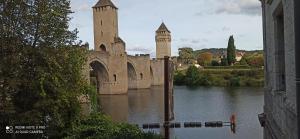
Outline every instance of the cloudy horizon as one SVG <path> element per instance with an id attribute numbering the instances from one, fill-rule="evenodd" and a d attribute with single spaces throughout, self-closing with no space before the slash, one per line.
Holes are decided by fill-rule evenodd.
<path id="1" fill-rule="evenodd" d="M 154 57 L 155 55 L 155 32 L 161 23 L 163 21 L 172 33 L 172 55 L 178 55 L 178 48 L 186 47 L 190 47 L 195 50 L 207 48 L 226 48 L 229 36 L 234 34 L 236 49 L 255 50 L 263 50 L 263 44 L 261 8 L 259 0 L 187 0 L 183 1 L 175 0 L 159 0 L 145 1 L 141 2 L 141 0 L 128 0 L 124 1 L 120 0 L 112 0 L 119 9 L 118 11 L 119 21 L 119 35 L 126 43 L 126 49 L 129 54 L 142 53 L 147 53 Z M 70 26 L 71 29 L 77 28 L 79 31 L 79 39 L 90 44 L 90 49 L 94 48 L 92 8 L 98 0 L 71 0 L 71 9 L 75 12 L 71 15 L 72 19 Z"/>

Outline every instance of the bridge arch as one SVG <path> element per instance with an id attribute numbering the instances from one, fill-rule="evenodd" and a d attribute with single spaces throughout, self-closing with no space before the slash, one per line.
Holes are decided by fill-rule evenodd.
<path id="1" fill-rule="evenodd" d="M 127 65 L 128 81 L 128 89 L 136 89 L 137 87 L 137 74 L 136 69 L 132 63 L 128 62 L 127 61 Z"/>
<path id="2" fill-rule="evenodd" d="M 108 71 L 105 65 L 106 64 L 104 64 L 98 60 L 95 60 L 91 61 L 89 65 L 90 65 L 90 81 L 92 85 L 96 86 L 97 90 L 97 93 L 102 94 L 100 93 L 105 93 L 105 91 L 108 91 L 107 84 L 109 81 L 109 76 Z"/>

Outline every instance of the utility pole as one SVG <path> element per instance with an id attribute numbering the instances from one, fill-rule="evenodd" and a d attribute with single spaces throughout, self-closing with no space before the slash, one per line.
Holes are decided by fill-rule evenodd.
<path id="1" fill-rule="evenodd" d="M 170 120 L 169 111 L 169 84 L 170 86 L 169 81 L 169 58 L 170 57 L 166 56 L 164 58 L 164 121 L 165 135 L 165 139 L 169 139 L 170 138 L 169 127 L 169 118 Z"/>

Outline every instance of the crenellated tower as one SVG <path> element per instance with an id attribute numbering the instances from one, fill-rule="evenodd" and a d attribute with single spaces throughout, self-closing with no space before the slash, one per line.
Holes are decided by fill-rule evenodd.
<path id="1" fill-rule="evenodd" d="M 118 8 L 110 1 L 112 0 L 99 0 L 95 6 L 93 7 L 93 11 L 94 31 L 94 50 L 99 51 L 105 51 L 110 52 L 114 51 L 113 49 L 113 45 L 116 41 L 121 40 L 118 35 Z"/>
<path id="2" fill-rule="evenodd" d="M 156 42 L 156 58 L 164 58 L 164 56 L 168 56 L 171 57 L 171 33 L 168 29 L 164 23 L 163 22 L 157 30 L 156 33 L 156 38 L 155 36 Z"/>

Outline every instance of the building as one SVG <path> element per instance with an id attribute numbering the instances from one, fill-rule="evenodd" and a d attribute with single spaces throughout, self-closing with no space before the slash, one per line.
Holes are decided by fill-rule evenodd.
<path id="1" fill-rule="evenodd" d="M 127 55 L 126 50 L 126 43 L 121 38 L 118 33 L 118 8 L 109 0 L 100 0 L 92 7 L 93 11 L 94 35 L 94 50 L 90 52 L 85 71 L 86 76 L 89 81 L 97 87 L 98 94 L 122 94 L 127 93 L 128 89 L 140 89 L 149 88 L 153 85 L 163 85 L 164 83 L 163 77 L 164 73 L 164 62 L 162 58 L 165 56 L 171 56 L 171 33 L 163 22 L 156 32 L 156 46 L 157 58 L 152 60 L 150 58 L 150 54 L 138 54 L 134 56 Z"/>
<path id="2" fill-rule="evenodd" d="M 265 54 L 265 98 L 264 113 L 260 115 L 260 121 L 264 129 L 264 139 L 295 139 L 299 138 L 299 129 L 297 129 L 300 119 L 296 117 L 298 116 L 300 111 L 299 106 L 299 90 L 299 73 L 300 59 L 299 55 L 300 37 L 300 0 L 261 0 L 262 4 L 263 18 L 264 50 Z"/>

